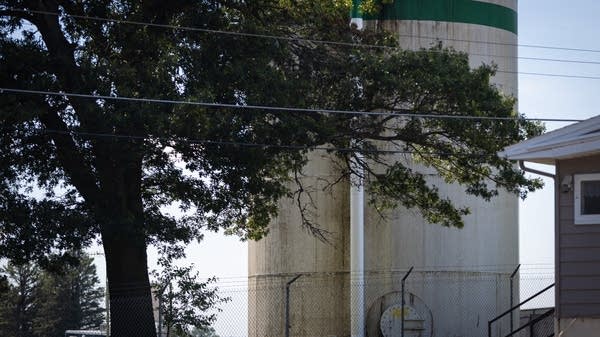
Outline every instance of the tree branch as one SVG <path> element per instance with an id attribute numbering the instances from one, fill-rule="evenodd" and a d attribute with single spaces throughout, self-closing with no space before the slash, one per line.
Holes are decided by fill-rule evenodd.
<path id="1" fill-rule="evenodd" d="M 63 32 L 59 20 L 59 16 L 55 15 L 38 14 L 33 16 L 29 19 L 38 29 L 51 57 L 51 61 L 55 64 L 54 70 L 61 84 L 62 89 L 68 92 L 72 92 L 79 93 L 85 91 L 87 86 L 83 79 L 84 77 L 75 59 L 74 52 L 74 46 L 68 41 Z M 102 123 L 101 114 L 93 101 L 70 97 L 69 101 L 77 113 L 80 122 L 83 127 L 91 131 L 99 131 L 104 123 Z M 45 1 L 37 3 L 31 7 L 36 10 L 55 12 L 59 12 L 57 1 Z"/>
<path id="2" fill-rule="evenodd" d="M 296 197 L 295 198 L 296 205 L 300 213 L 302 225 L 305 228 L 314 236 L 320 240 L 326 243 L 330 243 L 330 237 L 332 233 L 325 229 L 320 227 L 312 222 L 308 213 L 309 212 L 308 207 L 317 208 L 316 204 L 310 192 L 305 190 L 304 185 L 301 180 L 299 176 L 299 172 L 296 170 L 294 170 L 294 179 L 299 189 L 295 193 Z M 308 204 L 302 201 L 304 195 L 306 195 L 308 199 Z"/>
<path id="3" fill-rule="evenodd" d="M 54 133 L 50 135 L 56 146 L 56 152 L 66 174 L 71 178 L 71 182 L 85 199 L 89 206 L 94 206 L 93 203 L 99 201 L 99 190 L 95 177 L 91 174 L 92 170 L 83 158 L 82 153 L 78 150 L 77 146 L 70 135 L 67 127 L 63 120 L 59 117 L 57 113 L 52 111 L 41 114 L 40 119 L 47 128 L 59 131 L 61 133 Z"/>

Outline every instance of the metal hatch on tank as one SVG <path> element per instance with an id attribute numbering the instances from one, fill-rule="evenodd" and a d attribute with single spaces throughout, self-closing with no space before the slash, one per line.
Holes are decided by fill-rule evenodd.
<path id="1" fill-rule="evenodd" d="M 431 311 L 423 301 L 415 295 L 407 292 L 405 295 L 406 303 L 402 309 L 402 292 L 391 292 L 376 299 L 371 305 L 366 319 L 367 337 L 393 337 L 402 336 L 402 318 L 404 318 L 404 337 L 433 337 L 433 315 Z"/>

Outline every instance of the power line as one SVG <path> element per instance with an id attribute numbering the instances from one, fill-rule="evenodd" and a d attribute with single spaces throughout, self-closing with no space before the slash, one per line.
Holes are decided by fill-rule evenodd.
<path id="1" fill-rule="evenodd" d="M 50 91 L 9 88 L 0 88 L 0 93 L 27 94 L 82 98 L 101 100 L 128 101 L 132 102 L 145 103 L 187 105 L 198 106 L 210 108 L 223 108 L 245 110 L 260 110 L 274 112 L 288 112 L 318 114 L 322 113 L 329 114 L 340 114 L 370 116 L 384 116 L 438 119 L 451 119 L 470 120 L 525 121 L 556 122 L 564 122 L 569 123 L 583 121 L 579 119 L 545 118 L 525 118 L 482 116 L 414 113 L 407 109 L 397 109 L 393 112 L 359 111 L 328 109 L 289 107 L 254 105 L 244 105 L 221 103 L 194 101 L 185 101 L 164 99 L 146 98 L 139 98 L 118 96 L 98 95 Z"/>
<path id="2" fill-rule="evenodd" d="M 473 40 L 453 38 L 439 38 L 430 36 L 412 35 L 401 35 L 400 36 L 434 40 L 441 40 L 457 42 L 477 43 L 482 44 L 489 44 L 507 46 L 519 47 L 540 49 L 559 50 L 570 51 L 583 52 L 600 53 L 600 50 L 596 49 L 573 48 L 569 47 L 549 46 L 545 45 L 525 44 L 511 43 L 493 42 L 478 40 Z"/>
<path id="3" fill-rule="evenodd" d="M 550 77 L 570 78 L 577 79 L 585 79 L 596 80 L 600 80 L 600 76 L 591 76 L 579 75 L 557 74 L 546 73 L 528 72 L 518 72 L 502 71 L 498 70 L 497 72 L 504 73 L 513 73 L 523 75 L 539 76 Z"/>
<path id="4" fill-rule="evenodd" d="M 145 136 L 122 134 L 87 132 L 72 130 L 67 131 L 54 129 L 44 129 L 40 132 L 51 134 L 76 135 L 84 137 L 101 138 L 115 138 L 135 140 L 159 139 L 168 142 L 176 142 L 192 144 L 236 146 L 242 147 L 268 149 L 295 150 L 303 150 L 333 152 L 348 153 L 379 154 L 414 154 L 432 156 L 446 156 L 482 158 L 485 157 L 496 157 L 496 154 L 468 153 L 440 152 L 429 152 L 409 150 L 392 150 L 366 149 L 346 147 L 313 146 L 305 145 L 290 145 L 228 141 L 186 138 L 160 137 L 150 135 Z"/>
<path id="5" fill-rule="evenodd" d="M 214 140 L 186 138 L 158 137 L 150 135 L 144 136 L 127 134 L 105 133 L 87 132 L 72 130 L 67 131 L 54 129 L 43 129 L 42 132 L 52 134 L 75 135 L 86 137 L 109 138 L 118 138 L 136 140 L 158 139 L 169 142 L 172 141 L 192 144 L 215 145 L 225 145 L 249 147 L 262 148 L 273 148 L 291 150 L 316 150 L 339 151 L 351 152 L 360 151 L 360 149 L 327 147 L 312 147 L 304 145 L 287 145 L 275 144 L 257 143 L 230 141 Z M 366 152 L 371 152 L 378 153 L 382 152 L 391 153 L 397 153 L 397 152 L 378 150 L 366 150 Z"/>
<path id="6" fill-rule="evenodd" d="M 317 43 L 355 47 L 378 48 L 396 48 L 396 47 L 368 44 L 305 38 L 266 34 L 239 32 L 177 25 L 167 24 L 160 24 L 134 20 L 114 19 L 95 16 L 61 13 L 48 11 L 14 8 L 8 8 L 9 11 L 59 16 L 61 15 L 72 18 L 134 25 L 180 30 L 229 35 L 271 39 Z M 542 45 L 510 43 L 476 40 L 453 38 L 442 38 L 438 37 L 409 34 L 399 34 L 398 37 L 405 37 L 425 39 L 438 41 L 441 40 L 446 41 L 476 43 L 529 48 L 559 50 L 600 53 L 600 49 L 589 49 Z M 493 56 L 491 55 L 480 55 L 483 56 Z"/>
<path id="7" fill-rule="evenodd" d="M 590 76 L 580 75 L 558 74 L 550 73 L 528 72 L 513 71 L 501 70 L 496 70 L 496 73 L 504 73 L 522 75 L 540 76 L 545 77 L 555 77 L 562 78 L 579 79 L 600 80 L 600 76 Z"/>
<path id="8" fill-rule="evenodd" d="M 229 31 L 223 30 L 204 28 L 167 24 L 160 24 L 148 22 L 131 20 L 105 18 L 96 16 L 82 15 L 36 10 L 13 8 L 8 8 L 9 11 L 57 16 L 62 15 L 69 18 L 97 21 L 101 21 L 122 24 L 153 27 L 168 29 L 226 35 L 278 40 L 304 42 L 352 47 L 357 48 L 402 49 L 399 47 L 395 47 L 362 43 L 337 41 L 285 36 L 268 34 Z M 600 53 L 600 50 L 592 49 L 575 48 L 527 44 L 508 43 L 488 41 L 451 38 L 444 38 L 429 36 L 406 34 L 399 34 L 398 37 L 405 37 L 439 41 L 465 42 L 469 43 L 486 44 L 530 48 L 571 51 Z M 513 58 L 529 60 L 553 62 L 573 63 L 584 64 L 600 64 L 600 62 L 595 61 L 575 60 L 549 58 L 529 57 L 498 55 L 473 53 L 469 53 L 469 55 L 497 58 Z"/>
<path id="9" fill-rule="evenodd" d="M 549 58 L 529 57 L 521 56 L 516 57 L 519 59 L 525 60 L 544 61 L 551 62 L 570 63 L 583 64 L 600 65 L 600 61 L 596 61 L 576 60 L 563 59 Z M 490 57 L 499 58 L 511 58 L 514 56 L 503 56 L 499 55 L 499 56 L 490 55 Z"/>

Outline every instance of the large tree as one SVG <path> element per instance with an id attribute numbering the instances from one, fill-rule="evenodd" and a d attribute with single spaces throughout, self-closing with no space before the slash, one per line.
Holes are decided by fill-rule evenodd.
<path id="1" fill-rule="evenodd" d="M 523 195 L 540 184 L 529 180 L 509 162 L 495 156 L 497 150 L 540 131 L 540 126 L 525 121 L 513 111 L 514 101 L 500 94 L 489 82 L 494 73 L 493 65 L 470 70 L 467 56 L 441 47 L 414 52 L 394 48 L 394 39 L 382 32 L 360 32 L 348 27 L 348 1 L 217 1 L 37 0 L 1 0 L 0 7 L 0 131 L 0 255 L 19 260 L 38 260 L 48 266 L 69 260 L 69 251 L 78 250 L 100 240 L 105 252 L 109 287 L 112 336 L 155 336 L 145 247 L 156 244 L 168 256 L 180 256 L 182 245 L 201 236 L 201 230 L 223 228 L 244 238 L 257 239 L 264 235 L 270 218 L 277 212 L 277 200 L 296 191 L 293 177 L 298 177 L 310 151 L 323 146 L 341 163 L 340 180 L 349 177 L 358 151 L 367 159 L 358 161 L 368 175 L 371 200 L 387 207 L 402 205 L 420 210 L 427 219 L 447 226 L 462 226 L 461 215 L 469 211 L 443 198 L 410 166 L 391 160 L 376 146 L 391 143 L 396 150 L 412 153 L 423 163 L 437 169 L 447 180 L 463 184 L 467 192 L 489 199 L 501 188 Z M 455 119 L 409 117 L 405 114 L 490 116 L 510 119 L 466 121 Z M 389 112 L 385 115 L 355 115 L 326 112 L 322 109 Z M 166 205 L 178 205 L 186 215 L 177 218 L 164 211 Z M 316 109 L 322 111 L 253 108 L 249 105 Z M 385 46 L 381 48 L 353 47 L 357 43 Z M 320 233 L 307 216 L 302 223 Z M 198 101 L 228 105 L 201 105 Z M 32 196 L 31 190 L 45 191 Z"/>

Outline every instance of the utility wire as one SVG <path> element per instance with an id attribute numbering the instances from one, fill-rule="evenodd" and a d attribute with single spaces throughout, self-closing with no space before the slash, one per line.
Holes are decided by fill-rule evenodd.
<path id="1" fill-rule="evenodd" d="M 97 16 L 81 15 L 38 10 L 14 8 L 6 8 L 9 11 L 57 16 L 62 16 L 79 19 L 117 23 L 179 30 L 229 35 L 282 40 L 291 41 L 297 41 L 347 46 L 351 47 L 368 48 L 398 48 L 387 46 L 326 40 L 295 37 L 291 37 L 276 35 L 254 33 L 240 32 L 185 26 L 168 24 L 160 24 L 142 21 L 106 18 Z M 440 40 L 447 41 L 497 45 L 529 48 L 559 50 L 600 53 L 600 49 L 594 49 L 576 48 L 544 45 L 511 43 L 476 40 L 453 38 L 442 38 L 438 37 L 409 34 L 399 34 L 400 37 L 418 38 L 438 41 Z M 493 55 L 480 55 L 483 56 L 491 56 Z M 493 56 L 497 57 L 503 56 Z"/>
<path id="2" fill-rule="evenodd" d="M 564 59 L 548 58 L 532 57 L 518 56 L 517 59 L 527 60 L 552 62 L 567 63 L 583 64 L 600 65 L 600 61 L 575 60 Z M 501 56 L 489 55 L 490 57 L 497 58 L 512 58 L 515 56 Z"/>
<path id="3" fill-rule="evenodd" d="M 526 44 L 511 43 L 493 42 L 479 40 L 475 40 L 452 38 L 441 38 L 430 36 L 400 34 L 399 36 L 403 37 L 420 38 L 420 39 L 439 40 L 458 42 L 462 42 L 484 44 L 491 44 L 496 45 L 529 48 L 542 49 L 557 50 L 570 51 L 583 52 L 600 53 L 600 49 L 594 49 L 576 48 L 544 45 Z"/>
<path id="4" fill-rule="evenodd" d="M 27 94 L 83 98 L 101 100 L 126 101 L 133 102 L 184 105 L 200 106 L 210 108 L 222 108 L 246 110 L 256 110 L 282 112 L 290 112 L 316 114 L 324 113 L 329 114 L 341 114 L 367 116 L 386 116 L 420 118 L 437 119 L 451 119 L 470 120 L 525 121 L 556 122 L 564 122 L 569 123 L 583 121 L 579 119 L 545 118 L 525 118 L 481 116 L 413 113 L 408 109 L 398 109 L 393 112 L 360 111 L 325 109 L 321 109 L 290 107 L 255 105 L 244 105 L 221 103 L 194 101 L 186 101 L 150 98 L 139 98 L 118 96 L 98 95 L 73 93 L 52 91 L 5 88 L 0 87 L 0 93 Z"/>
<path id="5" fill-rule="evenodd" d="M 125 134 L 102 133 L 78 131 L 72 130 L 43 129 L 39 132 L 49 134 L 76 135 L 88 138 L 112 138 L 136 140 L 158 139 L 167 142 L 175 142 L 191 144 L 237 146 L 242 147 L 266 149 L 297 150 L 303 150 L 333 152 L 348 153 L 379 154 L 412 154 L 432 156 L 451 156 L 467 158 L 482 158 L 486 157 L 495 158 L 495 154 L 470 153 L 440 152 L 429 152 L 409 150 L 391 150 L 367 149 L 344 147 L 311 146 L 307 145 L 291 145 L 258 143 L 214 140 L 186 138 L 178 137 L 159 137 L 150 135 L 144 136 Z"/>
<path id="6" fill-rule="evenodd" d="M 600 80 L 600 76 L 573 75 L 567 74 L 546 73 L 532 72 L 511 71 L 505 70 L 496 70 L 496 73 L 503 73 L 523 75 L 537 76 L 548 77 L 555 77 L 562 78 L 579 79 Z"/>
<path id="7" fill-rule="evenodd" d="M 246 37 L 292 41 L 343 46 L 358 48 L 397 49 L 402 49 L 397 47 L 360 43 L 336 41 L 285 36 L 231 31 L 204 28 L 146 22 L 130 20 L 104 18 L 102 17 L 62 13 L 38 10 L 30 10 L 14 8 L 9 8 L 8 11 L 58 16 L 62 15 L 69 18 L 97 21 L 101 21 L 122 24 L 153 27 L 177 30 Z M 462 42 L 532 48 L 559 50 L 600 53 L 600 50 L 591 49 L 573 48 L 527 44 L 519 44 L 488 41 L 436 37 L 416 35 L 401 34 L 397 36 L 439 41 L 445 41 Z M 469 53 L 469 55 L 496 58 L 514 58 L 528 60 L 569 63 L 588 64 L 600 64 L 598 61 L 573 60 L 563 59 L 515 56 Z M 552 76 L 559 76 L 559 74 L 549 74 Z M 535 75 L 544 75 L 536 73 Z"/>

